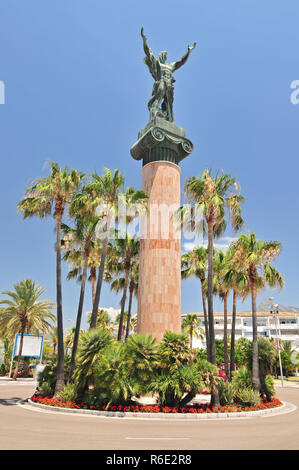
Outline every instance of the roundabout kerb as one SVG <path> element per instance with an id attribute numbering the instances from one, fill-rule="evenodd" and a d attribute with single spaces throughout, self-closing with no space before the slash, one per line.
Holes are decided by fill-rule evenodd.
<path id="1" fill-rule="evenodd" d="M 164 420 L 174 421 L 172 420 L 183 421 L 187 420 L 189 421 L 227 419 L 237 419 L 258 417 L 273 416 L 280 414 L 285 414 L 296 410 L 296 406 L 282 401 L 282 405 L 262 410 L 220 413 L 213 412 L 207 413 L 164 413 L 134 412 L 110 411 L 77 409 L 62 407 L 58 407 L 36 403 L 29 398 L 24 402 L 29 404 L 33 408 L 38 408 L 52 412 L 72 414 L 76 415 L 95 416 L 114 419 L 116 418 L 127 419 Z"/>

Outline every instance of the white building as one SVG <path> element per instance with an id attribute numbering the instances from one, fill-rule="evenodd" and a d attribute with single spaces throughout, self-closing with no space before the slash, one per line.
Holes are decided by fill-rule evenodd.
<path id="1" fill-rule="evenodd" d="M 269 338 L 276 338 L 277 333 L 278 331 L 278 337 L 282 340 L 289 340 L 293 342 L 295 347 L 299 345 L 299 313 L 285 312 L 279 312 L 275 319 L 270 313 L 260 312 L 257 315 L 257 326 L 259 335 Z M 242 337 L 245 337 L 252 340 L 252 316 L 251 312 L 236 313 L 235 338 L 236 340 Z M 216 312 L 218 313 L 214 313 L 214 321 L 215 335 L 216 339 L 223 339 L 224 329 L 224 314 Z M 228 337 L 229 339 L 231 333 L 232 315 L 228 312 L 228 323 L 227 327 Z M 194 338 L 194 347 L 205 347 L 205 340 L 202 341 L 199 339 Z M 201 321 L 201 326 L 204 331 L 204 317 L 203 313 L 191 313 L 197 315 Z M 188 314 L 183 314 L 182 317 L 183 318 Z"/>

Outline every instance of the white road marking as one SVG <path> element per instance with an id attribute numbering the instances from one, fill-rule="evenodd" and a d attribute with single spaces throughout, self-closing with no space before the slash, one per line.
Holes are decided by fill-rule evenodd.
<path id="1" fill-rule="evenodd" d="M 171 438 L 171 437 L 166 438 L 162 437 L 127 437 L 124 439 L 131 440 L 167 440 L 188 440 L 191 438 L 189 437 L 175 437 Z"/>

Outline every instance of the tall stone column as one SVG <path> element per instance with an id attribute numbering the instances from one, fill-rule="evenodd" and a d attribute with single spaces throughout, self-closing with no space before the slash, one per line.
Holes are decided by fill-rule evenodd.
<path id="1" fill-rule="evenodd" d="M 193 151 L 193 145 L 185 136 L 185 130 L 162 118 L 154 117 L 139 134 L 137 142 L 131 147 L 131 155 L 137 160 L 143 160 L 142 179 L 142 188 L 149 196 L 148 212 L 146 216 L 141 222 L 141 239 L 139 276 L 137 332 L 151 335 L 159 341 L 166 331 L 181 332 L 181 262 L 180 233 L 173 217 L 176 210 L 180 205 L 180 169 L 178 165 L 180 161 Z"/>

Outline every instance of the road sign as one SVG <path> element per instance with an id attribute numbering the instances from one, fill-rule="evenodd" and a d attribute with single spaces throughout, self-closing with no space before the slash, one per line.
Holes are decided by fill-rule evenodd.
<path id="1" fill-rule="evenodd" d="M 21 356 L 24 357 L 41 357 L 43 348 L 44 335 L 23 334 L 23 344 Z M 21 334 L 17 334 L 15 338 L 15 343 L 14 347 L 13 356 L 19 356 L 19 351 L 21 336 Z"/>
<path id="2" fill-rule="evenodd" d="M 23 344 L 21 354 L 22 357 L 37 357 L 42 358 L 44 335 L 40 335 L 24 334 L 23 337 Z M 16 334 L 15 339 L 14 348 L 12 354 L 9 375 L 11 377 L 12 366 L 13 362 L 13 357 L 19 355 L 20 342 L 21 338 L 21 334 Z"/>

